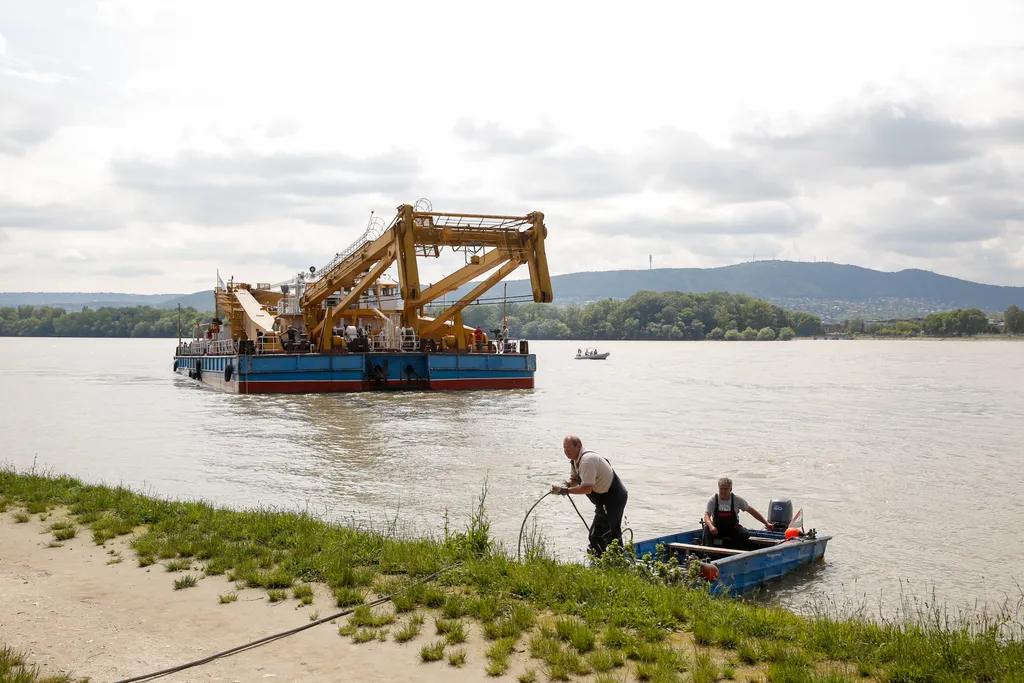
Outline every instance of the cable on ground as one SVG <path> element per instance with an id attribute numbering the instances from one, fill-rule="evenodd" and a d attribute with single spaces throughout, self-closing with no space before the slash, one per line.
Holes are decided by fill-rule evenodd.
<path id="1" fill-rule="evenodd" d="M 440 570 L 418 581 L 388 595 L 367 603 L 318 619 L 307 624 L 255 640 L 215 654 L 190 662 L 154 672 L 116 681 L 115 683 L 136 683 L 142 681 L 147 681 L 208 663 L 220 658 L 226 657 L 297 633 L 352 613 L 359 607 L 372 607 L 390 601 L 393 597 L 414 587 L 431 581 L 461 564 L 457 563 Z"/>

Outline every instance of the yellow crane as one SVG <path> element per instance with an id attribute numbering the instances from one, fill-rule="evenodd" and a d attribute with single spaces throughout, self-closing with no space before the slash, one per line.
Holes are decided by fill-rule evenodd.
<path id="1" fill-rule="evenodd" d="M 364 312 L 353 308 L 393 263 L 397 265 L 401 301 L 401 327 L 414 329 L 420 340 L 432 339 L 441 347 L 443 338 L 454 336 L 459 349 L 467 349 L 466 329 L 461 320 L 462 310 L 523 264 L 529 267 L 534 302 L 553 302 L 553 296 L 545 249 L 546 229 L 543 212 L 534 212 L 521 216 L 466 214 L 425 211 L 404 203 L 398 207 L 396 216 L 378 238 L 359 245 L 320 273 L 318 278 L 306 286 L 299 300 L 305 330 L 314 351 L 325 351 L 332 347 L 332 330 L 337 320 Z M 466 266 L 423 289 L 419 276 L 418 257 L 439 257 L 445 246 L 466 254 Z M 435 318 L 423 316 L 424 308 L 469 282 L 493 270 L 491 275 Z M 324 305 L 328 298 L 339 292 L 344 294 L 331 306 Z"/>

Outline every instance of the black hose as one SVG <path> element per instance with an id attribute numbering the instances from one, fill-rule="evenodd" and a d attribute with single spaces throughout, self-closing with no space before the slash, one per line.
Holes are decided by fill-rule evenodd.
<path id="1" fill-rule="evenodd" d="M 553 493 L 553 491 L 548 491 L 531 506 L 523 520 L 521 527 L 517 549 L 517 560 L 521 558 L 521 548 L 523 535 L 528 518 L 533 511 L 542 500 Z M 591 526 L 586 521 L 580 512 L 572 499 L 571 495 L 566 496 L 583 523 L 589 534 L 591 530 Z"/>
<path id="2" fill-rule="evenodd" d="M 524 517 L 521 527 L 517 550 L 517 560 L 521 559 L 521 549 L 522 539 L 526 523 L 529 516 L 539 503 L 552 493 L 552 491 L 548 491 L 533 504 Z"/>
<path id="3" fill-rule="evenodd" d="M 360 607 L 364 606 L 371 607 L 390 601 L 393 597 L 412 588 L 429 582 L 446 572 L 462 564 L 456 563 L 434 573 L 389 595 L 377 599 L 371 602 L 356 606 L 289 630 L 261 638 L 197 660 L 158 671 L 120 680 L 114 683 L 134 683 L 154 679 L 197 666 L 298 633 L 305 630 L 324 623 L 350 614 Z"/>

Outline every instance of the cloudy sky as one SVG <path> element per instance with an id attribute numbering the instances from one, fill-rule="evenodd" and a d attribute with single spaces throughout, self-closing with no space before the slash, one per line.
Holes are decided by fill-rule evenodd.
<path id="1" fill-rule="evenodd" d="M 389 219 L 398 204 L 426 197 L 436 210 L 509 213 L 546 212 L 552 273 L 648 267 L 711 267 L 757 259 L 828 260 L 888 270 L 916 267 L 983 282 L 1024 285 L 1024 7 L 1023 2 L 739 2 L 715 3 L 482 2 L 350 3 L 306 2 L 0 0 L 0 291 L 190 292 L 213 285 L 215 270 L 248 281 L 279 281 L 311 265 L 322 265 L 362 233 L 371 210 Z M 426 281 L 455 266 L 442 261 L 423 268 Z"/>

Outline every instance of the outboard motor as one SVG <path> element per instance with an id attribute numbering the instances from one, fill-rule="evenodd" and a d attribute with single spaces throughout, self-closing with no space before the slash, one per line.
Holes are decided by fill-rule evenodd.
<path id="1" fill-rule="evenodd" d="M 772 525 L 774 531 L 785 531 L 792 520 L 793 516 L 793 507 L 789 498 L 771 499 L 769 506 L 768 520 Z"/>

